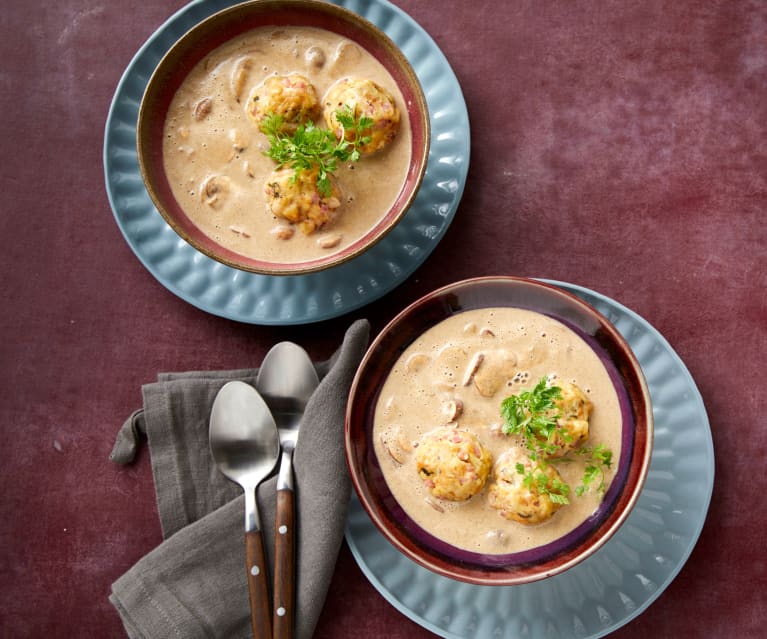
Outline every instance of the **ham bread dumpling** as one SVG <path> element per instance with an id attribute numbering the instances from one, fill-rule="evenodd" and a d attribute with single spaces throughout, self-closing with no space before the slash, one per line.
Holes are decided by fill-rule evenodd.
<path id="1" fill-rule="evenodd" d="M 557 428 L 548 440 L 549 449 L 547 455 L 550 458 L 562 457 L 577 447 L 589 437 L 589 418 L 594 405 L 583 391 L 576 385 L 568 382 L 562 382 L 558 380 L 553 383 L 560 388 L 561 397 L 554 401 L 558 415 Z"/>
<path id="2" fill-rule="evenodd" d="M 298 126 L 317 119 L 320 114 L 321 106 L 315 88 L 307 78 L 300 74 L 295 73 L 287 75 L 273 75 L 268 77 L 251 91 L 247 104 L 247 112 L 259 128 L 266 115 L 275 114 L 283 119 L 282 131 L 289 133 L 294 133 Z"/>
<path id="3" fill-rule="evenodd" d="M 371 138 L 367 143 L 359 147 L 359 151 L 364 154 L 371 154 L 383 149 L 393 141 L 399 131 L 400 123 L 400 113 L 393 97 L 386 89 L 369 79 L 359 79 L 345 78 L 332 85 L 324 99 L 324 118 L 329 129 L 333 131 L 338 139 L 345 135 L 347 140 L 354 141 L 355 134 L 351 131 L 344 132 L 344 128 L 338 118 L 338 112 L 350 109 L 357 120 L 363 116 L 372 120 L 372 125 L 362 130 L 360 135 Z"/>
<path id="4" fill-rule="evenodd" d="M 415 461 L 418 474 L 425 486 L 434 497 L 452 501 L 464 501 L 479 493 L 485 485 L 492 465 L 492 455 L 474 434 L 468 431 L 450 426 L 444 426 L 427 433 L 419 444 L 416 450 Z"/>
<path id="5" fill-rule="evenodd" d="M 525 481 L 526 474 L 532 472 L 537 479 L 539 474 L 544 475 L 541 479 L 547 486 L 549 491 L 566 496 L 562 487 L 565 485 L 556 469 L 550 465 L 539 465 L 529 458 L 525 452 L 517 448 L 510 448 L 499 456 L 493 469 L 493 479 L 488 488 L 488 502 L 491 507 L 497 510 L 503 518 L 527 525 L 538 524 L 549 520 L 563 504 L 553 500 L 548 492 L 542 489 L 537 481 Z"/>
<path id="6" fill-rule="evenodd" d="M 292 169 L 284 168 L 272 172 L 267 178 L 264 187 L 267 211 L 273 215 L 296 225 L 304 234 L 308 235 L 324 227 L 332 221 L 340 204 L 338 188 L 331 182 L 332 192 L 327 198 L 319 192 L 317 184 L 318 173 L 316 169 L 297 172 Z"/>

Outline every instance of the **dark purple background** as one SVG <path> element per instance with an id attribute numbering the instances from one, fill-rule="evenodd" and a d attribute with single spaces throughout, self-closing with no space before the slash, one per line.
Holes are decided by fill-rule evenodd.
<path id="1" fill-rule="evenodd" d="M 116 83 L 139 46 L 183 3 L 179 0 L 60 0 L 56 2 L 9 0 L 0 12 L 2 195 L 0 266 L 4 301 L 0 327 L 1 390 L 0 629 L 2 637 L 121 638 L 124 630 L 107 599 L 110 583 L 161 540 L 147 453 L 126 471 L 107 461 L 116 430 L 141 400 L 139 388 L 161 371 L 256 366 L 270 345 L 283 338 L 299 341 L 318 359 L 329 355 L 354 317 L 369 317 L 375 332 L 401 308 L 435 287 L 475 275 L 514 274 L 570 281 L 610 296 L 642 315 L 668 339 L 695 377 L 709 412 L 717 459 L 716 485 L 706 527 L 688 563 L 665 593 L 638 618 L 614 634 L 615 639 L 754 638 L 763 636 L 767 613 L 767 564 L 763 541 L 767 515 L 763 476 L 767 445 L 764 391 L 767 321 L 767 3 L 718 1 L 572 2 L 458 0 L 398 3 L 431 34 L 454 68 L 464 92 L 471 120 L 472 160 L 463 201 L 445 239 L 413 277 L 383 299 L 348 316 L 305 327 L 271 328 L 240 324 L 203 313 L 168 292 L 137 261 L 114 222 L 105 193 L 102 166 L 103 128 Z M 316 639 L 358 636 L 417 639 L 432 636 L 391 607 L 366 580 L 344 546 Z"/>

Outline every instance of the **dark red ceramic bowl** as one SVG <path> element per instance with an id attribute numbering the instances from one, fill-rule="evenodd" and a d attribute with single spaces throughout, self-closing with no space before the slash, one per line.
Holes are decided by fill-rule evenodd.
<path id="1" fill-rule="evenodd" d="M 380 241 L 399 221 L 407 211 L 419 190 L 426 169 L 430 140 L 430 124 L 427 104 L 421 85 L 410 63 L 393 41 L 372 23 L 345 8 L 317 0 L 257 0 L 235 5 L 216 13 L 199 23 L 179 39 L 162 59 L 149 81 L 140 106 L 137 125 L 138 160 L 145 186 L 158 211 L 177 234 L 199 251 L 216 260 L 237 269 L 270 275 L 297 275 L 323 270 L 345 262 L 359 255 Z M 201 231 L 191 220 L 173 194 L 163 164 L 162 140 L 164 124 L 171 100 L 185 78 L 198 62 L 217 47 L 250 30 L 270 26 L 278 27 L 305 26 L 321 28 L 341 35 L 370 53 L 383 65 L 395 80 L 404 98 L 412 132 L 411 161 L 405 180 L 391 208 L 382 211 L 378 223 L 363 236 L 351 244 L 320 257 L 297 262 L 278 262 L 248 257 L 223 246 Z"/>
<path id="2" fill-rule="evenodd" d="M 458 282 L 435 291 L 412 304 L 391 321 L 371 344 L 355 376 L 347 406 L 345 432 L 346 457 L 355 489 L 363 506 L 379 530 L 402 553 L 419 564 L 439 574 L 465 582 L 486 585 L 518 585 L 562 573 L 591 555 L 605 543 L 625 521 L 638 499 L 649 467 L 653 440 L 653 421 L 650 396 L 640 365 L 625 340 L 603 315 L 577 297 L 557 287 L 535 280 L 511 277 L 485 277 Z M 582 337 L 603 361 L 618 394 L 622 416 L 621 455 L 613 464 L 615 475 L 599 507 L 585 522 L 561 538 L 533 549 L 505 555 L 485 555 L 456 548 L 427 533 L 406 514 L 388 489 L 375 453 L 372 438 L 374 413 L 380 390 L 391 368 L 405 349 L 426 330 L 448 317 L 466 310 L 499 306 L 520 308 L 540 312 L 563 323 Z"/>

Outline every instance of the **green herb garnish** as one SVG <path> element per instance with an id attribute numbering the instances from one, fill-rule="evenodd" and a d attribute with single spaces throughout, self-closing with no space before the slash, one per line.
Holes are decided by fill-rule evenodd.
<path id="1" fill-rule="evenodd" d="M 355 118 L 353 110 L 348 106 L 337 111 L 336 115 L 344 130 L 340 141 L 331 130 L 317 127 L 313 122 L 300 125 L 292 135 L 283 131 L 284 117 L 274 114 L 268 114 L 260 124 L 260 130 L 267 136 L 270 146 L 265 154 L 276 162 L 279 169 L 286 166 L 294 169 L 294 181 L 301 171 L 314 169 L 318 171 L 317 188 L 322 197 L 329 197 L 332 193 L 332 185 L 330 177 L 337 169 L 338 162 L 357 162 L 360 158 L 359 148 L 370 141 L 370 137 L 362 135 L 363 131 L 372 125 L 372 119 L 365 117 Z M 347 131 L 352 133 L 351 140 L 347 140 Z"/>
<path id="2" fill-rule="evenodd" d="M 351 161 L 355 162 L 360 159 L 360 149 L 371 142 L 372 137 L 368 135 L 363 135 L 363 132 L 373 126 L 374 122 L 372 118 L 365 116 L 356 117 L 354 110 L 351 106 L 345 105 L 344 107 L 336 111 L 336 118 L 341 125 L 343 130 L 341 139 L 346 140 L 351 132 L 352 139 L 350 142 L 353 149 L 350 156 Z"/>
<path id="3" fill-rule="evenodd" d="M 545 473 L 546 461 L 539 461 L 537 465 L 531 469 L 526 468 L 524 464 L 520 463 L 515 464 L 517 473 L 523 476 L 523 484 L 527 489 L 535 488 L 539 494 L 547 495 L 552 503 L 565 505 L 570 503 L 568 497 L 570 490 L 570 486 L 556 477 L 553 478 Z"/>
<path id="4" fill-rule="evenodd" d="M 590 447 L 581 447 L 576 449 L 573 453 L 583 456 L 587 461 L 587 465 L 585 469 L 581 485 L 575 488 L 576 495 L 580 496 L 586 493 L 593 484 L 598 481 L 596 487 L 598 494 L 604 494 L 605 490 L 605 471 L 611 467 L 612 459 L 612 451 L 606 448 L 602 443 L 592 448 Z"/>
<path id="5" fill-rule="evenodd" d="M 501 405 L 501 413 L 505 423 L 503 427 L 503 433 L 520 435 L 524 438 L 526 446 L 534 454 L 541 453 L 545 455 L 553 453 L 556 447 L 550 443 L 553 436 L 559 432 L 566 434 L 565 430 L 558 427 L 557 422 L 559 414 L 554 400 L 562 398 L 560 387 L 554 386 L 548 386 L 546 378 L 542 378 L 532 390 L 522 392 L 504 399 Z"/>
<path id="6" fill-rule="evenodd" d="M 592 447 L 577 447 L 566 456 L 550 460 L 546 459 L 558 449 L 553 442 L 556 435 L 568 440 L 569 436 L 566 429 L 558 425 L 557 420 L 561 418 L 555 400 L 562 398 L 561 388 L 553 385 L 549 385 L 546 378 L 542 378 L 532 390 L 523 391 L 504 399 L 501 405 L 501 414 L 505 422 L 502 428 L 504 433 L 522 436 L 530 457 L 537 465 L 532 471 L 526 470 L 520 463 L 517 467 L 517 471 L 524 476 L 525 486 L 536 486 L 540 492 L 548 495 L 556 503 L 566 503 L 570 488 L 566 483 L 550 479 L 542 470 L 551 462 L 569 462 L 575 460 L 570 456 L 575 455 L 585 460 L 586 464 L 581 483 L 575 490 L 576 496 L 583 496 L 593 485 L 601 496 L 605 490 L 605 471 L 611 467 L 613 453 L 602 444 Z"/>

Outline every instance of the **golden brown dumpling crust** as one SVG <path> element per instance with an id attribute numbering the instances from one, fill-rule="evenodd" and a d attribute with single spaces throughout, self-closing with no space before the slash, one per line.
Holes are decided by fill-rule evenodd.
<path id="1" fill-rule="evenodd" d="M 355 118 L 367 117 L 374 121 L 372 125 L 361 132 L 363 136 L 370 136 L 370 141 L 359 149 L 362 154 L 371 154 L 384 148 L 391 143 L 398 133 L 400 124 L 400 114 L 393 97 L 389 92 L 371 80 L 345 78 L 335 83 L 328 91 L 324 100 L 324 117 L 328 127 L 335 133 L 336 137 L 340 139 L 343 134 L 343 128 L 338 120 L 337 111 L 347 107 L 353 110 Z M 354 135 L 350 132 L 346 132 L 346 140 L 352 140 Z"/>
<path id="2" fill-rule="evenodd" d="M 517 465 L 521 463 L 526 472 L 531 471 L 544 473 L 551 481 L 563 481 L 558 472 L 550 465 L 534 470 L 537 465 L 521 450 L 512 447 L 498 458 L 493 470 L 493 479 L 488 488 L 488 502 L 503 518 L 528 525 L 541 523 L 551 518 L 562 505 L 552 501 L 548 495 L 540 492 L 534 483 L 525 487 L 524 476 L 518 472 Z"/>
<path id="3" fill-rule="evenodd" d="M 307 78 L 300 74 L 295 73 L 286 76 L 274 75 L 267 78 L 259 85 L 255 87 L 248 98 L 247 111 L 256 124 L 260 126 L 264 118 L 271 113 L 280 116 L 284 119 L 283 131 L 293 133 L 299 125 L 316 120 L 319 116 L 321 108 L 315 88 Z"/>
<path id="4" fill-rule="evenodd" d="M 444 426 L 436 429 L 426 434 L 416 450 L 415 460 L 418 473 L 427 488 L 434 497 L 454 501 L 464 501 L 477 494 L 482 490 L 487 480 L 492 464 L 492 454 L 483 446 L 478 438 L 471 432 L 450 426 Z"/>
<path id="5" fill-rule="evenodd" d="M 549 444 L 556 446 L 556 451 L 548 453 L 548 457 L 562 457 L 571 451 L 588 438 L 589 434 L 589 418 L 593 407 L 592 403 L 586 395 L 577 385 L 567 382 L 556 381 L 555 385 L 561 389 L 561 398 L 555 400 L 557 411 L 560 416 L 557 421 L 557 431 L 549 440 Z"/>
<path id="6" fill-rule="evenodd" d="M 304 170 L 296 175 L 295 170 L 287 168 L 272 172 L 265 182 L 265 191 L 268 212 L 297 225 L 304 234 L 310 234 L 332 221 L 340 204 L 338 189 L 334 186 L 332 195 L 324 198 L 319 192 L 317 186 L 318 170 Z"/>

